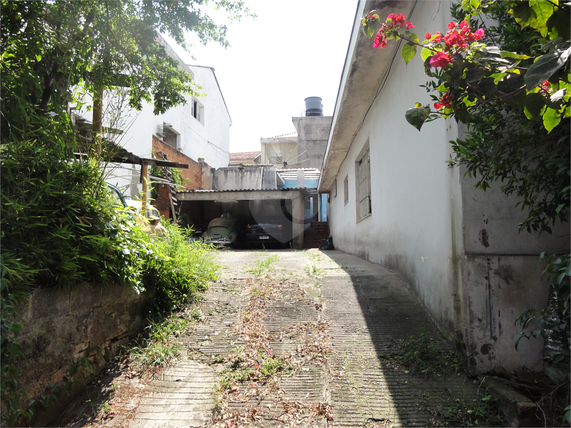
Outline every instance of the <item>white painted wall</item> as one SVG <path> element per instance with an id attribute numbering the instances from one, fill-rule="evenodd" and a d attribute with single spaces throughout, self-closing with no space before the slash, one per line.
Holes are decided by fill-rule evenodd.
<path id="1" fill-rule="evenodd" d="M 193 159 L 203 158 L 210 165 L 215 168 L 229 165 L 229 129 L 231 125 L 231 121 L 215 78 L 213 70 L 209 67 L 189 66 L 194 76 L 194 81 L 202 87 L 201 92 L 205 95 L 196 99 L 204 106 L 204 125 L 192 116 L 192 97 L 188 96 L 186 105 L 174 107 L 163 114 L 154 115 L 152 104 L 145 103 L 141 112 L 125 110 L 124 114 L 132 118 L 132 124 L 120 138 L 119 143 L 127 150 L 141 157 L 151 157 L 152 134 L 157 134 L 158 127 L 166 123 L 171 124 L 173 129 L 180 134 L 179 148 L 182 152 Z"/>
<path id="2" fill-rule="evenodd" d="M 210 166 L 216 168 L 229 166 L 229 147 L 231 119 L 226 107 L 221 90 L 217 83 L 214 68 L 189 65 L 195 76 L 195 81 L 202 86 L 204 95 L 197 100 L 204 105 L 205 116 L 203 125 L 194 120 L 188 122 L 184 125 L 189 128 L 188 136 L 183 142 L 183 151 L 191 158 L 203 157 Z"/>
<path id="3" fill-rule="evenodd" d="M 421 83 L 427 81 L 419 57 L 407 66 L 399 57 L 394 61 L 390 76 L 358 132 L 337 176 L 337 197 L 331 197 L 331 215 L 330 225 L 336 248 L 359 255 L 371 261 L 399 270 L 413 283 L 421 298 L 442 323 L 449 324 L 454 318 L 454 301 L 450 278 L 454 273 L 451 261 L 462 247 L 461 222 L 461 200 L 458 171 L 447 167 L 446 161 L 452 152 L 447 141 L 457 136 L 456 123 L 441 120 L 426 124 L 420 133 L 406 122 L 404 114 L 416 101 L 427 102 L 428 97 L 425 90 L 410 82 Z M 355 199 L 355 161 L 368 138 L 370 147 L 372 215 L 357 223 Z M 446 28 L 447 18 L 431 19 L 438 4 L 434 2 L 419 2 L 412 18 L 419 34 L 439 28 Z M 346 175 L 349 181 L 349 202 L 344 206 L 343 183 Z"/>
<path id="4" fill-rule="evenodd" d="M 367 88 L 378 95 L 364 118 L 353 117 L 353 108 L 344 109 L 350 120 L 360 122 L 336 177 L 336 187 L 330 191 L 330 228 L 335 247 L 398 271 L 408 280 L 432 316 L 442 329 L 451 330 L 465 345 L 473 361 L 480 371 L 489 371 L 501 366 L 508 370 L 524 368 L 542 370 L 541 352 L 543 340 L 522 341 L 518 352 L 514 346 L 514 337 L 521 330 L 513 323 L 527 309 L 541 309 L 547 303 L 548 279 L 542 273 L 545 265 L 539 258 L 540 251 L 569 252 L 568 225 L 554 227 L 554 235 L 531 235 L 525 232 L 518 233 L 518 223 L 525 218 L 513 197 L 508 198 L 495 187 L 485 192 L 474 188 L 475 179 L 464 176 L 464 168 L 450 168 L 446 162 L 453 155 L 449 141 L 463 135 L 464 127 L 451 120 L 439 120 L 425 124 L 420 132 L 406 122 L 404 112 L 418 101 L 426 105 L 430 100 L 424 89 L 417 86 L 427 81 L 419 56 L 406 66 L 398 55 L 392 64 L 386 82 L 379 88 Z M 450 20 L 448 2 L 418 2 L 412 16 L 406 16 L 416 27 L 414 31 L 419 35 L 440 30 L 445 31 Z M 370 150 L 372 215 L 356 222 L 356 161 L 368 140 Z M 340 91 L 341 102 L 353 107 L 361 99 Z M 344 204 L 344 177 L 348 178 L 349 200 Z M 487 246 L 483 245 L 480 235 L 485 228 L 488 239 Z"/>

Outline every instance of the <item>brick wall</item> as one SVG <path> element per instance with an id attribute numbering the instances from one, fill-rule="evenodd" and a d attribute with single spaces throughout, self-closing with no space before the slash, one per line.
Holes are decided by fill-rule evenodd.
<path id="1" fill-rule="evenodd" d="M 311 222 L 310 228 L 304 232 L 304 248 L 318 248 L 322 240 L 328 238 L 330 233 L 329 226 L 328 222 L 317 222 L 313 221 L 315 222 Z"/>
<path id="2" fill-rule="evenodd" d="M 201 189 L 203 185 L 202 178 L 202 165 L 171 146 L 165 143 L 157 137 L 153 135 L 152 144 L 152 149 L 155 157 L 161 159 L 160 153 L 165 154 L 168 161 L 181 163 L 190 165 L 188 169 L 179 169 L 187 190 L 196 189 Z M 168 186 L 164 185 L 159 185 L 159 196 L 153 203 L 163 217 L 170 218 L 169 211 L 171 207 L 170 203 Z"/>

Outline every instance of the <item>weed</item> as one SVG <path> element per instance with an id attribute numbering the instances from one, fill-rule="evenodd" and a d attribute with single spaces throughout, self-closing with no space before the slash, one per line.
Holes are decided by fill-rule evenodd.
<path id="1" fill-rule="evenodd" d="M 102 413 L 106 414 L 110 412 L 112 409 L 109 403 L 107 402 L 103 402 L 105 403 L 101 403 L 98 407 L 98 413 Z"/>
<path id="2" fill-rule="evenodd" d="M 306 253 L 311 260 L 315 261 L 319 261 L 323 259 L 322 254 L 315 252 L 308 252 Z"/>
<path id="3" fill-rule="evenodd" d="M 497 426 L 505 426 L 505 420 L 500 409 L 498 402 L 490 394 L 483 397 L 468 404 L 455 397 L 450 397 L 444 400 L 441 407 L 431 411 L 432 418 L 430 422 L 431 426 L 443 427 L 458 426 L 464 427 L 475 426 L 484 426 L 488 427 Z"/>
<path id="4" fill-rule="evenodd" d="M 182 348 L 180 344 L 174 340 L 186 331 L 188 320 L 174 315 L 159 321 L 151 321 L 146 328 L 147 332 L 146 336 L 138 341 L 128 350 L 130 359 L 141 367 L 151 366 L 152 367 L 163 367 L 179 356 Z"/>
<path id="5" fill-rule="evenodd" d="M 201 310 L 198 308 L 195 307 L 191 309 L 190 313 L 190 317 L 192 321 L 198 322 L 202 322 L 204 319 L 204 317 Z"/>
<path id="6" fill-rule="evenodd" d="M 305 266 L 305 270 L 308 274 L 310 276 L 321 276 L 325 273 L 324 272 L 322 269 L 318 269 L 315 264 L 311 263 L 310 264 Z"/>
<path id="7" fill-rule="evenodd" d="M 429 335 L 425 329 L 421 329 L 419 336 L 411 336 L 403 342 L 396 356 L 397 361 L 411 372 L 421 373 L 427 375 L 434 375 L 438 376 L 452 373 L 456 373 L 465 367 L 465 357 L 452 349 L 444 340 L 440 340 Z"/>
<path id="8" fill-rule="evenodd" d="M 249 273 L 251 273 L 258 277 L 269 271 L 271 264 L 278 260 L 278 255 L 274 255 L 272 256 L 268 256 L 262 259 L 258 259 L 255 263 L 256 266 L 253 268 L 246 271 Z"/>

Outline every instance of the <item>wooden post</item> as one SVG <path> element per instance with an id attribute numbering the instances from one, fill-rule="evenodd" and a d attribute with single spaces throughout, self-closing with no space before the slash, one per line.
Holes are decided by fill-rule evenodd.
<path id="1" fill-rule="evenodd" d="M 146 214 L 147 192 L 147 186 L 148 170 L 148 166 L 144 161 L 141 167 L 142 169 L 141 175 L 142 177 L 142 214 L 145 219 L 146 219 Z"/>
<path id="2" fill-rule="evenodd" d="M 93 119 L 92 123 L 93 139 L 94 147 L 96 152 L 98 156 L 101 156 L 102 150 L 102 126 L 103 104 L 103 89 L 101 89 L 94 94 L 93 101 Z"/>
<path id="3" fill-rule="evenodd" d="M 173 218 L 173 222 L 174 224 L 178 224 L 176 213 L 173 201 L 171 190 L 169 186 L 167 184 L 167 188 L 169 192 L 169 198 L 172 212 Z"/>

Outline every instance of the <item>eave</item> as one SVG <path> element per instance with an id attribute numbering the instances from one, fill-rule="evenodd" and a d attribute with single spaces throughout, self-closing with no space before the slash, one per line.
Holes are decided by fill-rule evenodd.
<path id="1" fill-rule="evenodd" d="M 401 44 L 390 41 L 385 49 L 376 49 L 372 47 L 373 39 L 364 35 L 362 29 L 361 18 L 371 10 L 376 10 L 382 22 L 391 13 L 403 13 L 408 19 L 418 1 L 399 1 L 361 0 L 358 5 L 334 111 L 331 129 L 325 154 L 322 172 L 318 189 L 320 193 L 328 193 L 331 189 L 340 167 L 346 156 L 372 105 L 382 89 L 383 83 L 387 79 L 393 62 L 400 51 Z"/>

